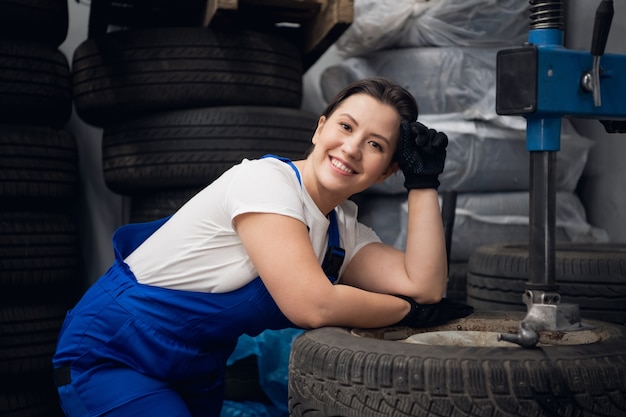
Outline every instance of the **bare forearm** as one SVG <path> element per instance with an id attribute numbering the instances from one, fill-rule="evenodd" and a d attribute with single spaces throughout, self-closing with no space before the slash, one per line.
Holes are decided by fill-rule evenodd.
<path id="1" fill-rule="evenodd" d="M 410 305 L 400 298 L 388 295 L 370 292 L 349 286 L 340 284 L 333 286 L 332 293 L 320 299 L 309 315 L 307 323 L 295 323 L 305 327 L 342 326 L 350 327 L 371 328 L 388 326 L 397 323 L 407 315 L 410 309 Z"/>
<path id="2" fill-rule="evenodd" d="M 410 191 L 408 195 L 408 225 L 405 255 L 405 266 L 409 279 L 416 284 L 416 288 L 420 289 L 418 293 L 414 295 L 417 301 L 426 303 L 438 301 L 445 292 L 447 276 L 447 263 L 444 234 L 437 192 L 435 189 L 416 189 Z"/>

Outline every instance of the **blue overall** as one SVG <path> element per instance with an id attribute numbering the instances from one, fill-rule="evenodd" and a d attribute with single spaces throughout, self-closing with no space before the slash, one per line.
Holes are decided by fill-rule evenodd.
<path id="1" fill-rule="evenodd" d="M 223 399 L 225 365 L 241 334 L 255 336 L 265 330 L 295 327 L 280 311 L 259 277 L 239 289 L 225 293 L 205 293 L 167 289 L 138 283 L 133 273 L 123 259 L 166 222 L 166 218 L 152 222 L 126 225 L 119 228 L 113 236 L 115 259 L 113 266 L 89 289 L 75 307 L 68 313 L 60 333 L 53 361 L 56 382 L 63 409 L 68 416 L 219 416 Z M 338 226 L 333 210 L 329 230 L 329 252 L 339 246 Z"/>

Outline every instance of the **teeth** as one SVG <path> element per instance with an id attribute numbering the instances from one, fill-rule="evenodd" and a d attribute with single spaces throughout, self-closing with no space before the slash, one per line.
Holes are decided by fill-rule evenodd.
<path id="1" fill-rule="evenodd" d="M 341 170 L 347 173 L 353 173 L 354 171 L 340 162 L 334 159 L 332 159 L 332 165 Z"/>

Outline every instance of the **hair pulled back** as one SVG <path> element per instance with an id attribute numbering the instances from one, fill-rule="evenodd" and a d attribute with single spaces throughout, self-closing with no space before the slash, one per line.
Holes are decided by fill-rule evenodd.
<path id="1" fill-rule="evenodd" d="M 353 95 L 358 94 L 364 94 L 368 95 L 384 104 L 394 107 L 400 116 L 402 121 L 410 123 L 418 119 L 418 107 L 415 99 L 408 90 L 388 79 L 381 77 L 373 77 L 355 81 L 349 84 L 345 87 L 331 100 L 322 114 L 328 118 L 344 100 Z"/>

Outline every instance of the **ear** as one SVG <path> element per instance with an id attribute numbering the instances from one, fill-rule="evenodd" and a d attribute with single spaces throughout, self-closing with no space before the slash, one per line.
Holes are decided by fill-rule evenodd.
<path id="1" fill-rule="evenodd" d="M 391 162 L 387 168 L 376 181 L 376 183 L 381 183 L 383 182 L 392 175 L 396 172 L 398 171 L 399 167 L 398 163 L 394 161 L 392 162 Z"/>
<path id="2" fill-rule="evenodd" d="M 312 143 L 315 145 L 317 143 L 317 139 L 318 135 L 326 120 L 326 118 L 323 114 L 318 120 L 318 123 L 316 129 L 312 138 Z"/>

